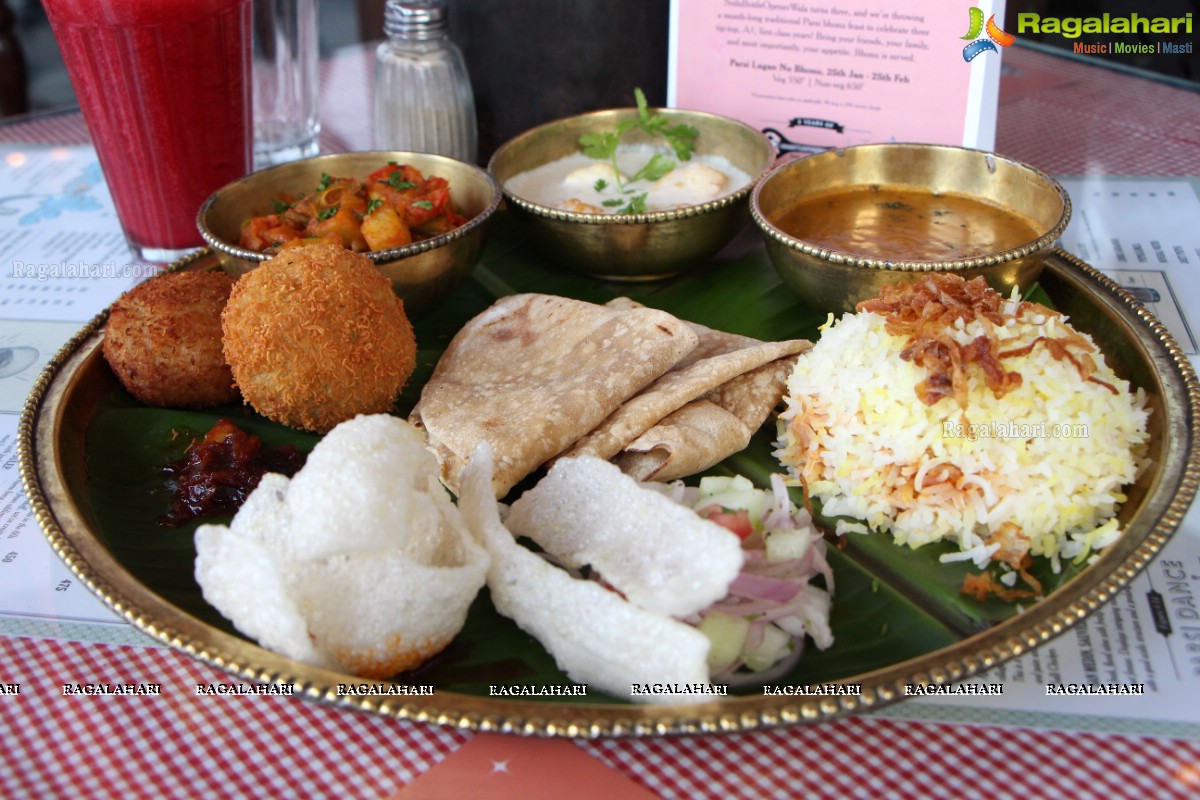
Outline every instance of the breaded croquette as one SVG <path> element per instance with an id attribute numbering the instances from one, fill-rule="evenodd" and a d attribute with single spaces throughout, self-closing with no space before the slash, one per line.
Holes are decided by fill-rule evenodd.
<path id="1" fill-rule="evenodd" d="M 239 396 L 223 355 L 220 316 L 234 284 L 234 278 L 222 272 L 170 272 L 151 279 L 126 292 L 111 307 L 103 341 L 103 355 L 124 387 L 141 402 L 153 406 L 192 408 L 203 408 L 235 402 Z"/>
<path id="2" fill-rule="evenodd" d="M 412 327 L 392 286 L 367 257 L 328 243 L 287 249 L 239 279 L 223 315 L 224 353 L 244 398 L 259 414 L 290 426 L 324 433 L 356 415 L 388 412 L 416 366 L 416 345 Z"/>

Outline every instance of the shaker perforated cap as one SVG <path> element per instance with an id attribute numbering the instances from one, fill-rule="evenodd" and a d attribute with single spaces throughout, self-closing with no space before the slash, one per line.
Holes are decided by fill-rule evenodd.
<path id="1" fill-rule="evenodd" d="M 384 16 L 384 31 L 387 36 L 413 40 L 437 39 L 445 34 L 448 22 L 448 10 L 446 0 L 387 0 Z"/>

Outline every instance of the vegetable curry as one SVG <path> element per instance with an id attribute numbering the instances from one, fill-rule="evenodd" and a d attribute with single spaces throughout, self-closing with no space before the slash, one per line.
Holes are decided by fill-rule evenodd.
<path id="1" fill-rule="evenodd" d="M 332 241 L 356 252 L 383 250 L 403 246 L 445 233 L 465 223 L 466 219 L 452 200 L 449 181 L 435 176 L 426 177 L 414 166 L 390 163 L 362 180 L 351 178 L 334 178 L 325 173 L 314 190 L 298 198 L 283 196 L 276 200 L 273 213 L 248 219 L 242 224 L 240 245 L 253 251 L 274 253 L 283 248 L 320 241 Z"/>

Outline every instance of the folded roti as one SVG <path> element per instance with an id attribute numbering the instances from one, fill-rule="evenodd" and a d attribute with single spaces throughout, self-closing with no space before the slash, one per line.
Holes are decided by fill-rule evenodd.
<path id="1" fill-rule="evenodd" d="M 605 459 L 611 459 L 665 418 L 692 402 L 716 391 L 732 380 L 772 363 L 789 358 L 810 349 L 811 343 L 804 340 L 764 342 L 748 337 L 715 330 L 693 323 L 687 323 L 697 335 L 698 344 L 689 354 L 652 384 L 622 405 L 596 428 L 576 442 L 562 456 L 567 457 L 590 455 Z M 708 423 L 697 430 L 707 429 L 718 438 L 706 437 L 711 443 L 740 440 L 742 425 L 735 416 L 727 418 L 710 414 Z M 626 298 L 620 298 L 608 304 L 612 308 L 635 309 L 641 307 Z M 739 449 L 723 443 L 712 452 L 722 453 L 712 463 Z M 733 427 L 733 432 L 720 430 L 722 420 Z M 775 403 L 767 407 L 768 414 Z"/>
<path id="2" fill-rule="evenodd" d="M 704 397 L 691 402 L 663 419 L 624 448 L 612 461 L 624 472 L 637 480 L 671 481 L 703 471 L 745 448 L 754 434 L 764 423 L 772 410 L 777 406 L 786 390 L 786 382 L 794 366 L 795 358 L 782 358 L 733 379 Z"/>
<path id="3" fill-rule="evenodd" d="M 646 308 L 611 308 L 558 296 L 524 294 L 505 297 L 467 323 L 450 343 L 412 412 L 412 422 L 425 428 L 441 467 L 443 482 L 456 492 L 462 468 L 478 443 L 489 442 L 495 454 L 494 488 L 497 497 L 502 497 L 520 480 L 579 439 L 694 349 L 699 339 L 690 326 L 665 312 Z"/>

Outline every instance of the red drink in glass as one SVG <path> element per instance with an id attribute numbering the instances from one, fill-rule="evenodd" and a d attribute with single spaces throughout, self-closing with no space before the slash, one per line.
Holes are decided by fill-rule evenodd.
<path id="1" fill-rule="evenodd" d="M 198 209 L 213 191 L 249 172 L 253 143 L 250 73 L 251 0 L 44 0 L 45 8 L 61 50 L 123 228 L 134 254 L 146 261 L 168 262 L 203 244 L 194 222 Z"/>

